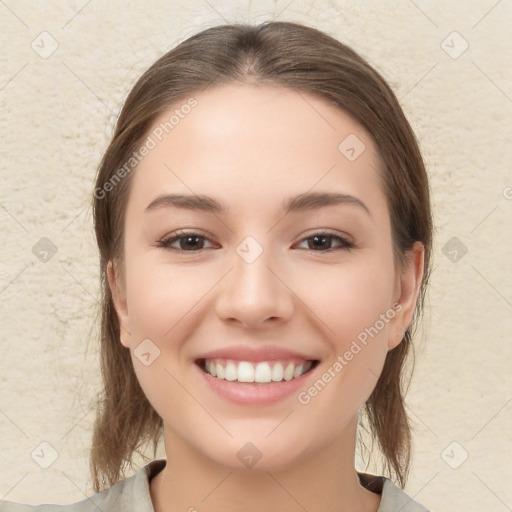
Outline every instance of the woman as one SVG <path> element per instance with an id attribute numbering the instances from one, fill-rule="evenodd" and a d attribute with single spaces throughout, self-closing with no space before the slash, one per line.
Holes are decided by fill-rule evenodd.
<path id="1" fill-rule="evenodd" d="M 353 50 L 319 31 L 299 24 L 272 22 L 257 26 L 225 25 L 200 32 L 163 56 L 141 77 L 128 96 L 98 173 L 94 197 L 95 225 L 103 275 L 102 366 L 105 387 L 94 430 L 90 462 L 96 495 L 75 505 L 48 505 L 36 510 L 261 511 L 426 511 L 402 491 L 409 469 L 411 434 L 404 406 L 403 369 L 422 304 L 429 271 L 432 229 L 427 176 L 415 138 L 395 96 L 381 76 Z M 354 466 L 358 423 L 365 418 L 384 456 L 387 478 L 357 472 Z M 163 434 L 167 459 L 152 461 L 133 476 L 123 479 L 133 454 L 153 441 L 154 447 Z M 4 502 L 1 511 L 29 511 L 33 507 Z"/>

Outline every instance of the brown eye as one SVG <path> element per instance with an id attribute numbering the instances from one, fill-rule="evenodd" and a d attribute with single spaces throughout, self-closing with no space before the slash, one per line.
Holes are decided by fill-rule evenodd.
<path id="1" fill-rule="evenodd" d="M 205 243 L 209 240 L 204 236 L 197 233 L 188 233 L 169 237 L 158 242 L 157 246 L 171 251 L 186 252 L 194 252 L 199 251 L 205 248 Z"/>
<path id="2" fill-rule="evenodd" d="M 193 235 L 188 235 L 177 238 L 180 247 L 179 248 L 183 250 L 198 250 L 203 248 L 204 244 L 204 238 L 199 236 Z"/>
<path id="3" fill-rule="evenodd" d="M 353 244 L 346 239 L 337 235 L 334 235 L 330 233 L 318 233 L 306 238 L 301 241 L 301 243 L 306 242 L 307 246 L 306 249 L 311 250 L 316 252 L 320 252 L 344 249 L 349 249 L 353 247 Z M 333 248 L 333 241 L 335 245 Z"/>

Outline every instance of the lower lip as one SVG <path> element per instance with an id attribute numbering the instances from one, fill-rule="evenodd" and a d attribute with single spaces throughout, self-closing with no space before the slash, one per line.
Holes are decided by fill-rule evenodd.
<path id="1" fill-rule="evenodd" d="M 207 384 L 213 391 L 226 400 L 233 403 L 247 405 L 265 405 L 278 402 L 299 391 L 300 388 L 304 386 L 305 381 L 315 369 L 310 370 L 299 377 L 288 381 L 284 381 L 260 384 L 258 383 L 240 383 L 236 381 L 230 381 L 216 378 L 205 372 L 197 365 L 195 365 L 198 370 Z"/>

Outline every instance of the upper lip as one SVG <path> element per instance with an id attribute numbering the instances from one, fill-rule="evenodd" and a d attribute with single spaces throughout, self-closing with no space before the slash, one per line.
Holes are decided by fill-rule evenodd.
<path id="1" fill-rule="evenodd" d="M 196 358 L 196 360 L 213 359 L 227 359 L 241 361 L 256 362 L 289 359 L 316 360 L 316 358 L 294 351 L 287 350 L 283 348 L 274 346 L 264 346 L 255 348 L 239 345 L 240 346 L 225 347 L 202 354 Z"/>

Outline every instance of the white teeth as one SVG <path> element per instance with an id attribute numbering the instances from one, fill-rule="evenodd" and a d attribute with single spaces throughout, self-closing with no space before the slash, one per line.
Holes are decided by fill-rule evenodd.
<path id="1" fill-rule="evenodd" d="M 308 371 L 312 366 L 312 361 L 307 361 L 297 365 L 291 361 L 284 369 L 282 362 L 276 362 L 271 366 L 270 362 L 263 362 L 255 363 L 244 361 L 237 362 L 230 360 L 221 362 L 212 360 L 206 360 L 204 364 L 205 371 L 212 376 L 222 380 L 243 382 L 244 383 L 263 383 L 289 381 L 302 375 Z"/>
<path id="2" fill-rule="evenodd" d="M 294 364 L 290 362 L 284 371 L 284 376 L 283 374 L 284 380 L 288 381 L 292 379 L 293 378 L 294 368 Z"/>
<path id="3" fill-rule="evenodd" d="M 263 362 L 256 365 L 254 381 L 257 382 L 262 383 L 271 382 L 271 368 L 268 362 Z"/>
<path id="4" fill-rule="evenodd" d="M 255 372 L 254 368 L 252 364 L 248 362 L 243 361 L 238 364 L 238 382 L 254 382 Z"/>
<path id="5" fill-rule="evenodd" d="M 221 379 L 225 379 L 225 371 L 223 366 L 219 363 L 218 364 L 217 362 L 216 367 L 217 378 Z"/>
<path id="6" fill-rule="evenodd" d="M 277 363 L 273 366 L 272 371 L 272 381 L 278 382 L 283 380 L 284 371 L 281 363 Z"/>
<path id="7" fill-rule="evenodd" d="M 303 368 L 303 364 L 300 364 L 300 365 L 296 367 L 293 373 L 293 378 L 298 378 L 302 373 Z"/>
<path id="8" fill-rule="evenodd" d="M 228 363 L 225 370 L 225 378 L 226 380 L 231 381 L 237 380 L 238 374 L 236 365 L 232 362 L 228 362 Z"/>

